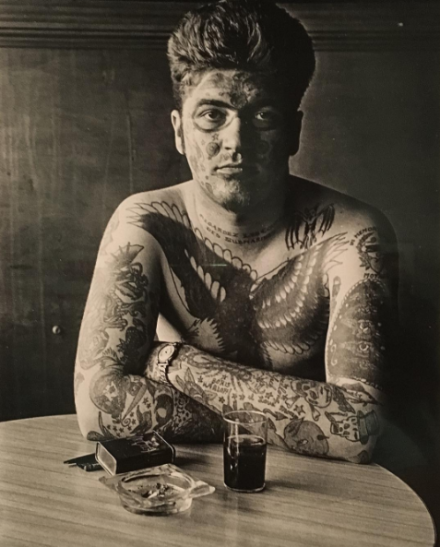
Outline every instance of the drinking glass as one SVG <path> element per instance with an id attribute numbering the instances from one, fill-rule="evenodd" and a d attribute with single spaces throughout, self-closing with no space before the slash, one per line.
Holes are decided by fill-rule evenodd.
<path id="1" fill-rule="evenodd" d="M 258 492 L 263 490 L 265 486 L 265 472 L 267 437 L 267 419 L 263 412 L 248 410 L 234 410 L 224 414 L 224 439 L 223 443 L 224 463 L 224 484 L 229 489 L 240 492 Z"/>

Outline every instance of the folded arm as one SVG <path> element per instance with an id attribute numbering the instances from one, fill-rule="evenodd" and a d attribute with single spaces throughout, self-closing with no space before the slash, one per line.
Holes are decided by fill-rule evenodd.
<path id="1" fill-rule="evenodd" d="M 302 454 L 340 458 L 358 462 L 369 461 L 373 443 L 380 429 L 378 406 L 379 402 L 366 392 L 315 381 L 300 379 L 274 372 L 256 369 L 223 360 L 185 344 L 181 347 L 167 370 L 167 380 L 173 387 L 220 415 L 234 408 L 263 411 L 267 415 L 269 426 L 269 442 Z M 150 355 L 147 376 L 160 380 L 157 369 L 160 359 L 159 354 L 167 343 L 159 343 Z M 344 423 L 339 430 L 333 426 L 333 416 Z"/>
<path id="2" fill-rule="evenodd" d="M 370 461 L 376 441 L 381 431 L 388 358 L 392 338 L 391 334 L 395 318 L 393 280 L 395 276 L 392 260 L 395 250 L 392 233 L 388 227 L 375 219 L 366 219 L 352 235 L 346 238 L 346 248 L 338 263 L 324 280 L 330 301 L 330 316 L 326 347 L 326 365 L 327 383 L 296 378 L 269 371 L 256 369 L 223 360 L 185 344 L 167 367 L 167 382 L 181 392 L 219 415 L 232 408 L 256 409 L 266 413 L 269 423 L 269 439 L 272 443 L 303 454 L 336 458 L 362 463 Z M 147 377 L 161 381 L 158 364 L 163 343 L 154 348 L 149 357 L 146 372 Z"/>
<path id="3" fill-rule="evenodd" d="M 330 305 L 330 317 L 326 348 L 327 383 L 301 379 L 264 370 L 255 369 L 225 360 L 184 344 L 170 365 L 166 382 L 157 374 L 158 355 L 163 344 L 154 343 L 165 257 L 154 237 L 130 223 L 130 199 L 117 210 L 108 227 L 102 243 L 81 329 L 75 375 L 77 413 L 81 431 L 90 439 L 117 437 L 157 429 L 169 437 L 187 440 L 212 440 L 219 437 L 221 426 L 220 414 L 231 408 L 254 408 L 264 411 L 269 419 L 269 439 L 273 443 L 304 454 L 339 458 L 361 462 L 369 460 L 380 429 L 389 333 L 393 322 L 391 269 L 387 267 L 385 257 L 392 254 L 392 239 L 379 233 L 375 223 L 361 225 L 346 242 L 346 250 L 324 283 L 327 288 Z"/>
<path id="4" fill-rule="evenodd" d="M 221 426 L 219 418 L 208 409 L 168 385 L 158 384 L 144 377 L 145 364 L 154 340 L 161 288 L 161 253 L 157 242 L 148 234 L 130 223 L 130 200 L 126 200 L 112 217 L 102 241 L 81 327 L 75 370 L 75 400 L 79 425 L 84 436 L 91 440 L 125 436 L 157 429 L 172 439 L 203 440 L 218 438 Z"/>

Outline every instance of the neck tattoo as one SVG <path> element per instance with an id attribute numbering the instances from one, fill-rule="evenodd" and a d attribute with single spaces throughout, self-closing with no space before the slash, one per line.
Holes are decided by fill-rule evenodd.
<path id="1" fill-rule="evenodd" d="M 278 219 L 269 225 L 247 229 L 243 229 L 231 227 L 225 229 L 217 225 L 212 221 L 207 218 L 201 213 L 198 214 L 207 232 L 219 239 L 221 239 L 226 242 L 238 245 L 247 245 L 257 243 L 265 240 L 271 237 L 277 228 L 280 219 Z"/>

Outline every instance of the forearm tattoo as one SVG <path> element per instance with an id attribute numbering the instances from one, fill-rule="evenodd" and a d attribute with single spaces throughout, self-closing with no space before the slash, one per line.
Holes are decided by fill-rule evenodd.
<path id="1" fill-rule="evenodd" d="M 380 433 L 379 410 L 380 404 L 364 387 L 360 382 L 343 387 L 310 380 L 305 380 L 230 363 L 201 352 L 190 346 L 183 346 L 168 371 L 169 381 L 180 391 L 218 414 L 234 409 L 250 409 L 263 411 L 268 418 L 270 442 L 302 454 L 320 456 L 345 457 L 348 445 L 355 447 L 356 456 L 350 449 L 351 459 L 366 461 L 370 457 L 366 444 Z"/>
<path id="2" fill-rule="evenodd" d="M 98 430 L 89 432 L 88 440 L 96 441 L 119 437 L 124 437 L 144 433 L 153 429 L 158 431 L 167 439 L 173 441 L 205 441 L 219 441 L 222 433 L 222 426 L 220 417 L 210 410 L 187 397 L 170 386 L 159 384 L 145 378 L 134 376 L 122 376 L 116 374 L 103 380 L 103 388 L 98 388 L 97 392 L 101 394 Z M 116 404 L 111 403 L 116 399 Z"/>

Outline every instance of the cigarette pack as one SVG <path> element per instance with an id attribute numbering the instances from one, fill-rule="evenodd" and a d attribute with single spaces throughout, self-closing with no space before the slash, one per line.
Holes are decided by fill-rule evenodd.
<path id="1" fill-rule="evenodd" d="M 157 432 L 151 432 L 145 434 L 131 437 L 98 442 L 96 448 L 96 459 L 107 472 L 114 475 L 145 468 L 174 462 L 175 454 L 175 448 L 167 442 Z"/>

